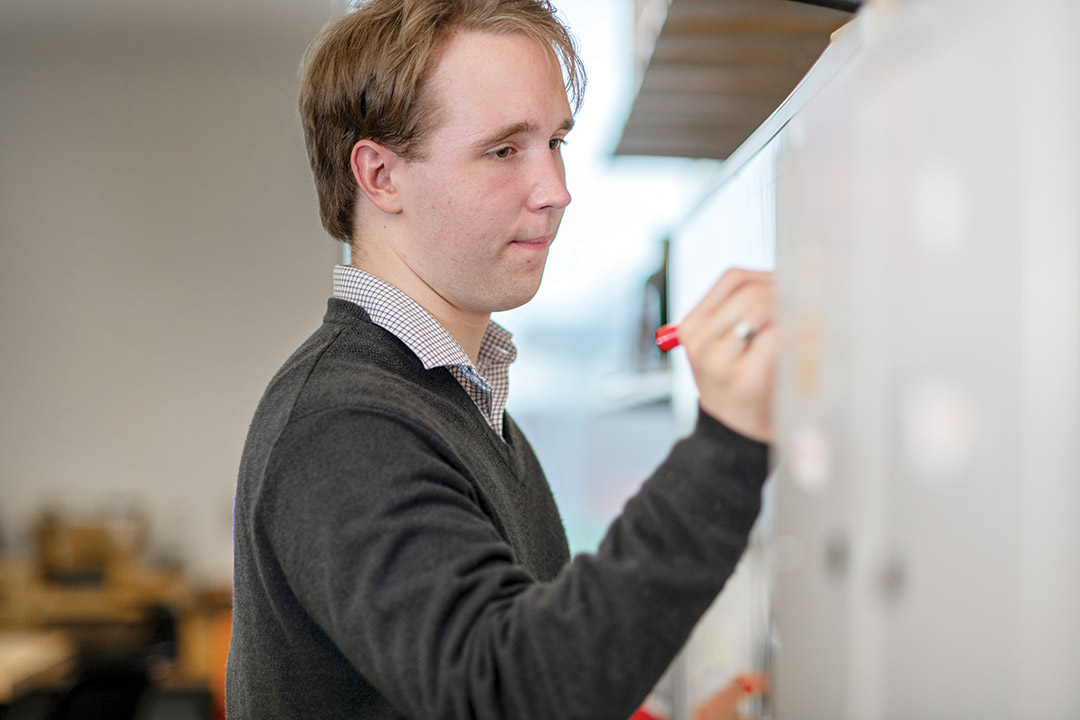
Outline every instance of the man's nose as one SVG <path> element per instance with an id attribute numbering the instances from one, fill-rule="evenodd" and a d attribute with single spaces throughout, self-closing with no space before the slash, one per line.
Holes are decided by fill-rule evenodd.
<path id="1" fill-rule="evenodd" d="M 565 169 L 561 156 L 555 153 L 547 153 L 538 160 L 535 170 L 535 185 L 529 199 L 529 208 L 533 210 L 554 209 L 564 209 L 571 201 L 571 196 L 567 189 L 565 179 Z"/>

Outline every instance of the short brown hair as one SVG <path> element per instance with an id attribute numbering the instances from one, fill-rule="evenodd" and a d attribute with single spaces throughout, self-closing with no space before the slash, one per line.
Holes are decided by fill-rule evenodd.
<path id="1" fill-rule="evenodd" d="M 500 34 L 524 33 L 552 49 L 563 68 L 567 91 L 576 110 L 580 107 L 586 76 L 574 40 L 548 0 L 369 0 L 355 4 L 355 9 L 329 22 L 308 48 L 303 61 L 299 107 L 309 159 L 315 179 L 323 225 L 332 236 L 346 243 L 352 239 L 357 188 L 350 166 L 350 152 L 357 141 L 370 138 L 409 160 L 423 157 L 422 139 L 438 124 L 438 109 L 427 99 L 426 82 L 445 43 L 453 32 L 478 31 Z"/>

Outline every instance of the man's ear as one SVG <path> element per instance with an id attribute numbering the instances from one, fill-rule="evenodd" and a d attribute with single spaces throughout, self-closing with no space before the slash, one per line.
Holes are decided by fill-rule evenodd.
<path id="1" fill-rule="evenodd" d="M 350 157 L 350 163 L 353 174 L 359 188 L 370 201 L 384 213 L 397 214 L 402 211 L 400 198 L 392 180 L 392 170 L 400 160 L 398 155 L 384 146 L 371 140 L 360 140 L 353 146 Z"/>

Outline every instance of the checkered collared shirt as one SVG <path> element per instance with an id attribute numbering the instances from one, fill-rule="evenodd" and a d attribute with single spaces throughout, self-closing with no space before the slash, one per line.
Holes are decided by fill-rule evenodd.
<path id="1" fill-rule="evenodd" d="M 444 366 L 451 372 L 476 405 L 488 424 L 499 436 L 503 436 L 503 415 L 509 391 L 509 366 L 518 354 L 509 332 L 494 322 L 489 322 L 481 343 L 477 365 L 473 364 L 456 340 L 435 318 L 411 298 L 391 284 L 351 266 L 337 265 L 334 269 L 333 297 L 356 303 L 369 314 L 373 322 L 399 338 L 420 360 L 426 370 Z"/>

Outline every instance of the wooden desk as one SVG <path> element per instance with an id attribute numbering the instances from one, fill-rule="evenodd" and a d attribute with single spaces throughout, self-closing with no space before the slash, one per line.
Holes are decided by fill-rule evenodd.
<path id="1" fill-rule="evenodd" d="M 191 586 L 180 569 L 150 566 L 135 562 L 114 566 L 100 584 L 67 585 L 43 581 L 32 558 L 0 556 L 0 686 L 0 705 L 11 702 L 12 694 L 22 694 L 58 677 L 62 685 L 64 670 L 75 676 L 80 670 L 78 663 L 88 655 L 104 652 L 127 651 L 146 642 L 148 609 L 164 605 L 176 618 L 177 663 L 169 669 L 169 683 L 184 688 L 211 688 L 216 703 L 223 706 L 224 672 L 231 627 L 231 587 L 197 589 Z"/>
<path id="2" fill-rule="evenodd" d="M 9 630 L 0 632 L 0 705 L 8 704 L 18 697 L 35 689 L 58 686 L 69 682 L 75 667 L 75 647 L 66 634 L 60 631 Z"/>
<path id="3" fill-rule="evenodd" d="M 64 629 L 72 631 L 78 627 L 107 626 L 135 626 L 144 619 L 147 607 L 163 605 L 178 611 L 191 603 L 192 592 L 179 569 L 134 564 L 119 566 L 99 584 L 67 585 L 43 581 L 30 559 L 0 558 L 0 629 Z"/>

